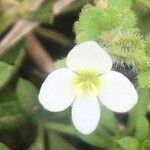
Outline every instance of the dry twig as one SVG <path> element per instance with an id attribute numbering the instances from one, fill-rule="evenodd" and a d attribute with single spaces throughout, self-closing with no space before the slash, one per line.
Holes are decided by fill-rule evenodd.
<path id="1" fill-rule="evenodd" d="M 23 37 L 28 33 L 35 27 L 39 24 L 38 23 L 32 22 L 29 21 L 25 19 L 22 19 L 20 20 L 16 23 L 8 34 L 4 37 L 0 43 L 0 55 L 1 55 L 7 51 L 9 47 L 10 47 L 17 41 Z M 34 11 L 35 10 L 45 1 L 43 0 L 34 0 L 34 3 L 32 4 L 32 8 L 30 8 L 30 11 Z"/>
<path id="2" fill-rule="evenodd" d="M 54 66 L 53 61 L 51 57 L 49 55 L 44 49 L 42 46 L 33 34 L 28 34 L 27 38 L 26 39 L 26 50 L 29 55 L 35 63 L 39 68 L 42 71 L 47 74 L 51 73 L 54 69 Z"/>

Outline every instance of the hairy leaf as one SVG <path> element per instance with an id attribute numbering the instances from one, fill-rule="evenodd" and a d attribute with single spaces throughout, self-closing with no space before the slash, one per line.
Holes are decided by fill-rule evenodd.
<path id="1" fill-rule="evenodd" d="M 138 150 L 139 145 L 139 141 L 138 143 L 137 139 L 134 138 L 129 136 L 126 136 L 122 138 L 117 141 L 121 147 L 125 150 Z"/>
<path id="2" fill-rule="evenodd" d="M 145 89 L 138 89 L 138 101 L 136 105 L 129 114 L 129 116 L 128 125 L 131 130 L 134 129 L 135 125 L 135 123 L 139 117 L 140 116 L 145 116 L 145 115 L 148 110 L 148 106 L 150 99 L 150 94 L 149 89 L 143 88 Z"/>
<path id="3" fill-rule="evenodd" d="M 138 76 L 139 82 L 139 86 L 142 88 L 150 87 L 150 67 L 149 67 L 145 69 L 140 71 L 139 75 Z"/>
<path id="4" fill-rule="evenodd" d="M 146 139 L 149 135 L 150 134 L 149 127 L 149 122 L 147 118 L 143 116 L 139 116 L 136 121 L 135 126 L 135 131 L 136 129 L 135 133 L 135 137 L 140 140 L 142 140 Z"/>

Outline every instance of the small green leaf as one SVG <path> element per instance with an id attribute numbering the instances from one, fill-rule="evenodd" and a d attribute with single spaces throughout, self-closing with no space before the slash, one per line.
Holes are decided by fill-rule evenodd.
<path id="1" fill-rule="evenodd" d="M 146 42 L 146 46 L 145 49 L 146 53 L 149 57 L 150 59 L 150 37 L 149 37 Z"/>
<path id="2" fill-rule="evenodd" d="M 102 9 L 99 7 L 98 6 L 86 5 L 82 10 L 81 15 L 80 13 L 79 21 L 75 23 L 75 25 L 76 39 L 78 43 L 88 40 L 99 40 L 100 34 L 104 31 L 110 30 L 115 28 L 118 24 L 119 26 L 120 18 L 120 17 L 117 10 L 115 9 L 110 8 Z"/>
<path id="3" fill-rule="evenodd" d="M 138 143 L 137 139 L 134 138 L 129 136 L 125 136 L 127 137 L 124 137 L 118 140 L 117 143 L 125 150 L 138 150 L 139 145 L 139 141 Z"/>
<path id="4" fill-rule="evenodd" d="M 44 131 L 41 125 L 40 127 L 39 125 L 38 130 L 37 136 L 34 142 L 30 148 L 28 149 L 31 150 L 44 150 L 45 149 L 44 146 Z"/>
<path id="5" fill-rule="evenodd" d="M 9 149 L 5 144 L 1 143 L 0 144 L 0 150 L 9 150 Z"/>
<path id="6" fill-rule="evenodd" d="M 0 117 L 11 115 L 16 115 L 20 113 L 20 110 L 18 106 L 19 106 L 17 101 L 8 101 L 10 102 L 0 103 Z"/>
<path id="7" fill-rule="evenodd" d="M 12 66 L 7 64 L 8 63 L 0 62 L 0 89 L 6 84 L 7 84 L 8 81 L 11 77 L 12 72 L 13 68 Z"/>
<path id="8" fill-rule="evenodd" d="M 139 81 L 139 85 L 141 88 L 150 87 L 150 67 L 149 67 L 145 69 L 140 71 L 139 75 L 138 76 Z"/>
<path id="9" fill-rule="evenodd" d="M 138 101 L 136 105 L 129 114 L 128 126 L 130 130 L 134 129 L 136 120 L 137 120 L 139 116 L 144 116 L 146 113 L 148 109 L 148 106 L 150 98 L 150 93 L 149 89 L 145 88 L 143 89 L 138 89 Z"/>
<path id="10" fill-rule="evenodd" d="M 50 150 L 60 150 L 60 148 L 63 148 L 64 150 L 68 150 L 72 149 L 71 145 L 62 137 L 58 134 L 54 132 L 49 132 L 48 137 L 49 135 L 49 140 Z"/>
<path id="11" fill-rule="evenodd" d="M 0 106 L 0 130 L 6 130 L 11 128 L 15 128 L 20 126 L 24 124 L 26 121 L 25 115 L 23 114 L 22 113 L 20 109 L 17 101 L 8 101 L 10 102 L 1 103 Z"/>
<path id="12" fill-rule="evenodd" d="M 14 16 L 8 13 L 6 12 L 8 11 L 2 11 L 0 8 L 0 21 L 1 23 L 0 28 L 0 32 L 6 31 L 4 30 L 7 29 L 14 19 L 15 19 Z M 2 8 L 2 7 L 1 6 L 1 8 Z"/>
<path id="13" fill-rule="evenodd" d="M 19 106 L 16 95 L 15 91 L 10 88 L 7 88 L 3 89 L 0 93 L 0 103 L 1 101 L 0 106 L 0 131 L 3 130 L 11 129 L 14 128 L 22 126 L 26 122 L 26 118 L 24 114 L 22 112 Z"/>
<path id="14" fill-rule="evenodd" d="M 139 116 L 136 121 L 135 131 L 136 129 L 135 133 L 135 137 L 140 140 L 142 140 L 146 139 L 149 135 L 150 131 L 149 130 L 149 122 L 146 117 L 142 116 Z"/>
<path id="15" fill-rule="evenodd" d="M 87 143 L 97 147 L 109 147 L 111 143 L 111 141 L 108 135 L 107 135 L 102 131 L 98 130 L 93 133 L 89 135 L 85 135 L 80 133 L 77 131 L 71 126 L 66 124 L 62 124 L 55 122 L 49 122 L 45 124 L 45 127 L 48 129 L 60 132 L 61 133 L 67 134 L 75 136 L 79 138 Z"/>
<path id="16" fill-rule="evenodd" d="M 137 24 L 137 19 L 134 13 L 134 12 L 129 9 L 125 9 L 124 12 L 121 8 L 120 12 L 121 11 L 120 15 L 122 16 L 122 19 L 120 23 L 121 29 L 122 27 L 124 31 L 126 29 L 129 30 L 131 28 L 135 27 Z"/>
<path id="17" fill-rule="evenodd" d="M 100 107 L 102 108 L 101 113 L 101 125 L 102 125 L 109 130 L 115 134 L 117 134 L 118 130 L 118 123 L 116 118 L 113 112 L 108 109 L 104 107 Z"/>
<path id="18" fill-rule="evenodd" d="M 37 107 L 38 99 L 38 92 L 35 86 L 30 82 L 26 80 L 22 79 L 21 78 L 18 82 L 17 89 L 17 95 L 21 108 L 27 113 L 31 114 L 35 112 Z"/>
<path id="19" fill-rule="evenodd" d="M 143 141 L 143 149 L 141 150 L 149 150 L 150 148 L 150 138 L 149 138 Z"/>
<path id="20" fill-rule="evenodd" d="M 0 89 L 2 89 L 10 80 L 16 72 L 17 71 L 19 67 L 22 62 L 24 55 L 24 51 L 22 47 L 23 46 L 22 43 L 17 43 L 14 47 L 9 50 L 8 51 L 8 52 L 3 55 L 0 56 Z"/>
<path id="21" fill-rule="evenodd" d="M 26 119 L 25 115 L 24 115 L 20 113 L 21 114 L 16 115 L 4 116 L 0 118 L 0 131 L 5 130 L 17 128 L 24 125 L 26 123 Z"/>
<path id="22" fill-rule="evenodd" d="M 10 87 L 7 87 L 3 89 L 0 91 L 0 103 L 3 103 L 11 101 L 16 101 L 16 96 L 15 89 L 14 89 Z"/>
<path id="23" fill-rule="evenodd" d="M 23 48 L 23 42 L 21 42 L 23 41 L 19 42 L 12 47 L 6 52 L 8 53 L 4 53 L 4 54 L 0 56 L 0 60 L 9 64 L 10 65 L 16 65 L 17 58 L 21 55 L 23 55 L 21 53 L 23 52 L 21 52 Z"/>
<path id="24" fill-rule="evenodd" d="M 0 23 L 1 21 L 0 32 L 2 32 L 3 31 L 5 27 L 5 24 L 6 20 L 5 22 L 4 12 L 2 11 L 0 11 Z"/>

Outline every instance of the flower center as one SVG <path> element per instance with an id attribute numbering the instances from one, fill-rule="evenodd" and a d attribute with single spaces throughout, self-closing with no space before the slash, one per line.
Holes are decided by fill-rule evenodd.
<path id="1" fill-rule="evenodd" d="M 82 93 L 80 92 L 85 92 L 89 94 L 92 94 L 97 95 L 99 91 L 100 87 L 100 79 L 98 75 L 99 74 L 92 70 L 83 70 L 77 73 L 79 74 L 75 77 L 75 90 L 76 88 L 77 92 Z"/>

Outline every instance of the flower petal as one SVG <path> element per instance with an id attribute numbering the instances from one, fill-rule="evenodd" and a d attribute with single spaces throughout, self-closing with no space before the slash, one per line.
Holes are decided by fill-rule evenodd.
<path id="1" fill-rule="evenodd" d="M 81 95 L 77 97 L 76 98 L 73 104 L 72 109 L 72 119 L 75 126 L 81 133 L 85 134 L 89 134 L 94 131 L 98 124 L 100 116 L 100 110 L 99 103 L 96 97 Z"/>
<path id="2" fill-rule="evenodd" d="M 57 111 L 61 111 L 65 109 L 70 106 L 73 101 L 73 100 L 75 97 L 75 92 L 74 92 L 72 83 L 73 77 L 75 75 L 73 72 L 66 68 L 61 68 L 63 69 L 59 69 L 53 72 L 49 75 L 48 76 L 42 85 L 41 90 L 40 88 L 39 99 L 40 103 L 44 106 L 43 107 L 50 111 L 57 112 Z"/>
<path id="3" fill-rule="evenodd" d="M 104 105 L 110 109 L 116 112 L 120 112 L 121 113 L 126 112 L 132 108 L 137 102 L 138 96 L 136 91 L 134 87 L 131 82 L 130 82 L 128 78 L 125 77 L 125 76 L 118 72 L 112 71 L 109 72 L 100 77 L 103 82 L 103 86 L 98 96 L 103 105 Z"/>
<path id="4" fill-rule="evenodd" d="M 84 69 L 91 69 L 96 71 L 101 74 L 102 73 L 106 72 L 111 70 L 112 65 L 112 61 L 110 57 L 107 52 L 94 41 L 87 41 L 75 46 L 69 53 L 67 57 L 67 64 L 69 68 L 77 72 Z"/>

